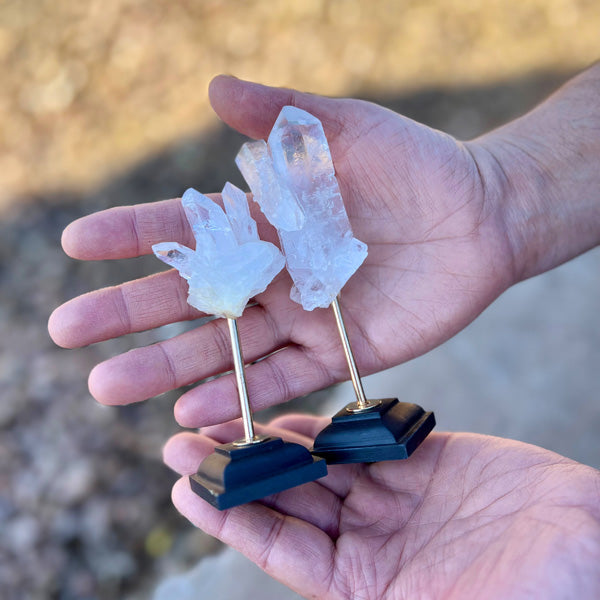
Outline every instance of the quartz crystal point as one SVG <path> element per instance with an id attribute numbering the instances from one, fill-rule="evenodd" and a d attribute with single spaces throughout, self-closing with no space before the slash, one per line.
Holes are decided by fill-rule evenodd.
<path id="1" fill-rule="evenodd" d="M 286 105 L 279 115 L 266 143 L 262 140 L 244 144 L 236 158 L 236 163 L 253 193 L 253 197 L 271 224 L 277 228 L 282 249 L 286 257 L 287 267 L 294 283 L 290 296 L 307 310 L 330 305 L 347 281 L 367 257 L 367 245 L 354 238 L 342 199 L 328 145 L 321 122 L 306 111 Z"/>
<path id="2" fill-rule="evenodd" d="M 222 192 L 225 211 L 209 198 L 192 189 L 188 189 L 182 197 L 182 204 L 196 241 L 195 251 L 176 242 L 166 242 L 153 245 L 152 249 L 159 259 L 178 270 L 181 276 L 189 282 L 188 303 L 199 310 L 209 314 L 230 318 L 237 318 L 241 315 L 250 298 L 264 290 L 285 264 L 282 254 L 273 244 L 260 240 L 257 234 L 256 224 L 250 215 L 245 193 L 228 182 Z"/>

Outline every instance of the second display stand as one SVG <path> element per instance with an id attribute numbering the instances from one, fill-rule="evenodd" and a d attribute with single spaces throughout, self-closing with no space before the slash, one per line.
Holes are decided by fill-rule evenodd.
<path id="1" fill-rule="evenodd" d="M 433 412 L 426 412 L 416 404 L 400 402 L 395 398 L 372 400 L 366 398 L 350 344 L 338 299 L 332 302 L 332 307 L 348 365 L 357 400 L 347 405 L 333 416 L 331 424 L 324 428 L 315 439 L 312 451 L 314 455 L 324 458 L 328 464 L 374 462 L 408 458 L 427 436 L 436 424 Z"/>

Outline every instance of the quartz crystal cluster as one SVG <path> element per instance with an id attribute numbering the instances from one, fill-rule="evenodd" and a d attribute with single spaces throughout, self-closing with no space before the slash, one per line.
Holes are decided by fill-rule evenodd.
<path id="1" fill-rule="evenodd" d="M 354 238 L 341 196 L 328 145 L 321 122 L 306 111 L 286 105 L 280 113 L 266 142 L 262 140 L 249 142 L 243 145 L 236 158 L 236 163 L 250 187 L 254 198 L 272 225 L 277 228 L 281 244 L 294 285 L 290 294 L 292 299 L 301 304 L 305 310 L 329 306 L 347 281 L 367 257 L 367 245 Z"/>
<path id="2" fill-rule="evenodd" d="M 196 241 L 196 246 L 194 250 L 175 242 L 166 242 L 153 245 L 152 249 L 158 258 L 178 270 L 181 276 L 187 280 L 189 286 L 188 303 L 199 310 L 209 314 L 235 319 L 241 315 L 249 299 L 264 290 L 284 265 L 285 261 L 280 251 L 272 244 L 259 239 L 255 222 L 250 215 L 246 194 L 230 183 L 226 183 L 222 193 L 225 211 L 209 198 L 192 189 L 188 189 L 182 197 L 182 204 Z"/>

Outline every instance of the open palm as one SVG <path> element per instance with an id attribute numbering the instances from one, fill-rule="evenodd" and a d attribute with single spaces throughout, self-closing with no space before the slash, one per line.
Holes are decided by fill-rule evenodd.
<path id="1" fill-rule="evenodd" d="M 196 525 L 244 553 L 268 573 L 305 596 L 318 599 L 349 598 L 365 600 L 447 598 L 467 599 L 574 598 L 599 598 L 600 530 L 600 472 L 540 448 L 509 440 L 473 434 L 433 433 L 408 461 L 394 461 L 364 465 L 330 465 L 327 478 L 221 513 L 192 493 L 186 476 L 174 486 L 173 501 L 180 511 Z M 172 438 L 165 448 L 165 462 L 183 475 L 191 474 L 216 443 L 229 441 L 240 435 L 241 424 L 233 423 L 208 428 L 201 434 L 183 433 Z M 263 430 L 308 446 L 326 420 L 310 416 L 291 415 L 279 418 Z"/>
<path id="2" fill-rule="evenodd" d="M 233 127 L 252 137 L 266 137 L 282 105 L 294 104 L 320 117 L 328 137 L 343 196 L 356 237 L 369 244 L 369 257 L 342 292 L 341 302 L 359 368 L 364 375 L 402 362 L 436 347 L 471 321 L 512 282 L 511 255 L 497 203 L 489 199 L 494 187 L 481 178 L 475 145 L 462 144 L 453 138 L 370 103 L 353 100 L 335 100 L 218 77 L 211 86 L 211 100 L 218 114 Z M 330 310 L 319 309 L 309 313 L 289 299 L 291 280 L 283 272 L 244 314 L 239 324 L 245 358 L 248 362 L 267 357 L 247 368 L 249 395 L 255 409 L 282 402 L 349 377 Z M 125 405 L 232 369 L 225 322 L 218 319 L 175 338 L 118 356 L 97 366 L 90 375 L 90 390 L 100 402 Z M 59 345 L 75 347 L 173 322 L 202 316 L 186 304 L 186 283 L 173 271 L 80 296 L 59 308 L 50 319 L 50 332 Z M 123 258 L 149 253 L 152 244 L 166 241 L 193 242 L 178 199 L 149 204 L 111 209 L 80 219 L 66 228 L 62 243 L 69 255 L 83 259 Z M 239 415 L 233 376 L 226 376 L 212 380 L 185 393 L 175 407 L 180 424 L 192 427 L 222 422 Z M 276 234 L 258 210 L 254 210 L 262 238 L 275 241 Z"/>

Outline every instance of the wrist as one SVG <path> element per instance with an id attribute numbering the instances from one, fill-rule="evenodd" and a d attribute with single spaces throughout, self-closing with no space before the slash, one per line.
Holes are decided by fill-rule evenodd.
<path id="1" fill-rule="evenodd" d="M 557 155 L 550 149 L 545 150 L 529 140 L 507 135 L 499 135 L 484 143 L 491 165 L 488 171 L 491 183 L 488 187 L 496 194 L 495 199 L 500 221 L 504 226 L 508 243 L 512 253 L 515 280 L 520 281 L 551 269 L 600 244 L 600 165 L 580 160 L 578 165 L 572 160 Z"/>
<path id="2" fill-rule="evenodd" d="M 565 223 L 567 214 L 559 214 L 564 205 L 556 195 L 551 172 L 515 140 L 505 136 L 495 135 L 477 141 L 477 149 L 471 148 L 472 153 L 476 158 L 484 185 L 486 201 L 494 210 L 497 221 L 503 229 L 512 262 L 513 284 L 550 269 L 568 259 L 562 246 L 563 241 L 555 230 L 555 223 L 560 222 Z"/>
<path id="3" fill-rule="evenodd" d="M 502 225 L 512 254 L 515 282 L 551 269 L 600 243 L 600 116 L 600 109 L 595 92 L 600 91 L 599 67 L 595 67 L 573 81 L 529 114 L 469 143 L 471 152 L 478 164 L 488 202 L 493 206 Z"/>

